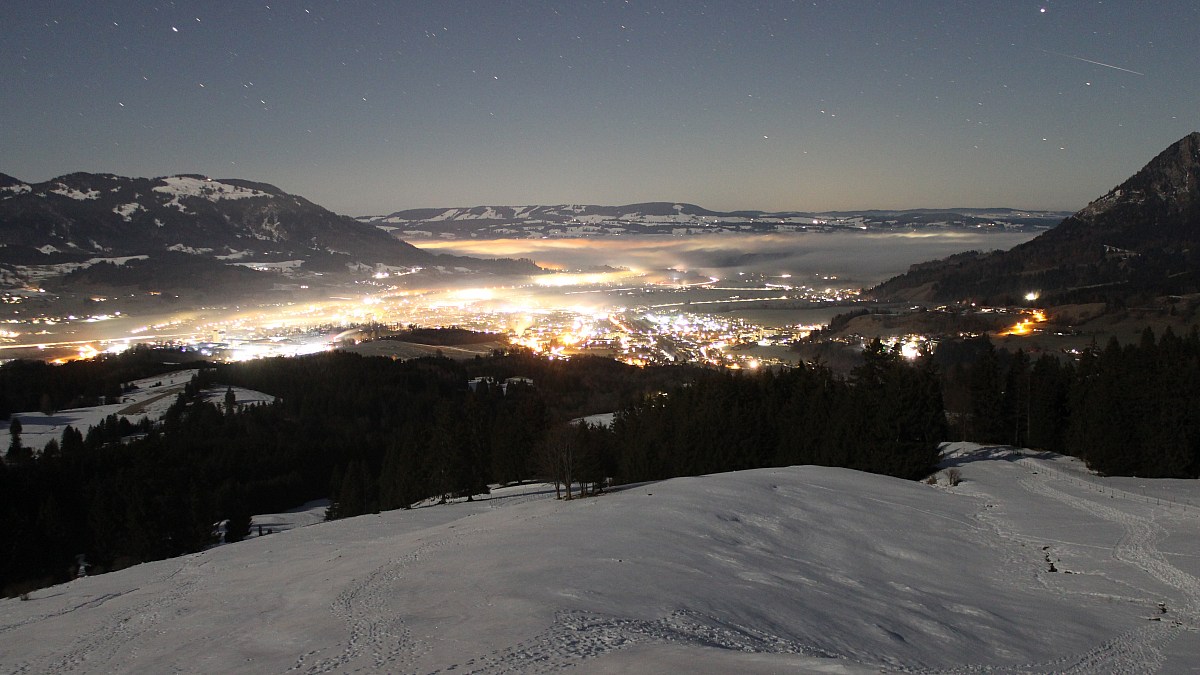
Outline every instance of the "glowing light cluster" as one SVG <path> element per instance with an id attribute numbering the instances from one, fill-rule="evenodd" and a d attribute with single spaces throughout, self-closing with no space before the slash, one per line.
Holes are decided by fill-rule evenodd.
<path id="1" fill-rule="evenodd" d="M 413 269 L 362 269 L 363 277 L 333 296 L 250 306 L 198 308 L 164 317 L 144 318 L 137 325 L 115 308 L 105 314 L 28 317 L 17 322 L 35 329 L 0 333 L 0 341 L 45 334 L 48 348 L 77 351 L 81 359 L 137 342 L 177 346 L 197 350 L 208 358 L 233 361 L 310 353 L 372 336 L 378 330 L 394 330 L 413 325 L 425 327 L 449 326 L 504 335 L 510 343 L 558 358 L 591 353 L 638 364 L 681 362 L 706 363 L 716 367 L 756 368 L 776 362 L 761 351 L 783 345 L 800 334 L 793 326 L 767 329 L 724 314 L 728 308 L 716 307 L 716 314 L 705 314 L 700 307 L 785 300 L 831 301 L 850 292 L 843 289 L 818 290 L 805 285 L 773 284 L 763 274 L 724 279 L 685 269 L 544 274 L 510 278 L 495 286 L 461 287 L 462 277 L 429 276 L 430 286 L 419 286 L 426 277 L 412 277 Z M 60 328 L 103 321 L 108 325 L 86 337 L 93 342 L 85 350 L 85 334 Z M 772 277 L 776 281 L 795 281 L 786 273 Z"/>
<path id="2" fill-rule="evenodd" d="M 1021 336 L 1028 335 L 1037 331 L 1036 325 L 1040 323 L 1044 323 L 1047 319 L 1043 310 L 1032 310 L 1022 319 L 1005 331 L 1000 333 L 1000 335 L 1012 335 Z"/>

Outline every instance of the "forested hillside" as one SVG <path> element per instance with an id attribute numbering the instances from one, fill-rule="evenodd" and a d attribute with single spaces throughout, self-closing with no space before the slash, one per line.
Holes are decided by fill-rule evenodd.
<path id="1" fill-rule="evenodd" d="M 684 367 L 635 368 L 597 357 L 554 362 L 522 353 L 464 362 L 429 357 L 405 362 L 340 353 L 204 367 L 157 425 L 113 418 L 86 433 L 71 429 L 45 448 L 25 448 L 16 423 L 0 473 L 0 515 L 6 523 L 0 543 L 0 583 L 6 591 L 68 579 L 81 552 L 98 572 L 198 550 L 214 543 L 217 523 L 228 521 L 226 540 L 245 535 L 251 514 L 281 511 L 316 498 L 332 497 L 329 517 L 337 518 L 487 492 L 491 485 L 538 478 L 556 481 L 569 495 L 609 484 L 794 463 L 829 464 L 910 477 L 921 476 L 933 466 L 943 426 L 940 391 L 932 370 L 912 367 L 876 342 L 851 380 L 841 380 L 822 368 L 738 374 Z M 29 398 L 39 390 L 57 391 L 74 370 L 9 364 L 0 373 L 20 370 Z M 273 404 L 250 406 L 206 401 L 201 392 L 235 385 L 275 396 Z M 619 410 L 612 429 L 568 424 L 571 418 Z"/>
<path id="2" fill-rule="evenodd" d="M 987 443 L 1000 443 L 1064 453 L 1084 459 L 1092 470 L 1105 475 L 1188 478 L 1200 478 L 1200 334 L 1195 328 L 1183 338 L 1168 329 L 1160 338 L 1147 328 L 1138 344 L 1120 345 L 1116 340 L 1084 351 L 1076 362 L 1045 353 L 1033 361 L 1023 352 L 997 351 L 986 338 L 938 350 L 943 360 L 960 359 L 955 365 L 942 364 L 946 374 L 945 395 L 954 437 Z"/>

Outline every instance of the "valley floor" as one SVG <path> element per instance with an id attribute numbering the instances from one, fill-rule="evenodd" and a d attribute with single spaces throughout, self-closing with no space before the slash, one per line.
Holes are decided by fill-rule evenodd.
<path id="1" fill-rule="evenodd" d="M 417 672 L 538 673 L 573 667 L 579 672 L 1123 672 L 1190 672 L 1200 647 L 1200 482 L 1093 477 L 1074 459 L 1003 448 L 948 445 L 945 463 L 961 470 L 964 480 L 956 487 L 928 485 L 839 469 L 795 466 L 634 485 L 594 498 L 561 503 L 545 485 L 499 490 L 487 499 L 310 525 L 34 592 L 28 601 L 0 600 L 0 673 L 96 672 Z"/>

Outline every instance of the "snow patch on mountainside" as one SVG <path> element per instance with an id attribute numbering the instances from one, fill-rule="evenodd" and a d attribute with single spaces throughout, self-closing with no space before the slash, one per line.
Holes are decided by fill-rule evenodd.
<path id="1" fill-rule="evenodd" d="M 22 183 L 1 188 L 0 189 L 0 199 L 4 199 L 22 194 L 29 193 L 32 189 L 30 185 Z"/>
<path id="2" fill-rule="evenodd" d="M 71 188 L 65 185 L 60 184 L 54 189 L 48 191 L 52 194 L 55 194 L 77 200 L 92 200 L 99 199 L 101 193 L 97 190 L 89 190 L 86 192 Z"/>
<path id="3" fill-rule="evenodd" d="M 133 255 L 131 256 L 127 256 L 104 258 L 94 258 L 86 261 L 85 265 L 89 266 L 103 262 L 111 263 L 118 266 L 122 266 L 133 260 L 146 260 L 150 256 L 144 255 Z"/>
<path id="4" fill-rule="evenodd" d="M 256 271 L 265 271 L 284 272 L 297 269 L 303 265 L 304 260 L 287 260 L 289 261 L 271 262 L 234 262 L 230 264 L 249 268 Z"/>
<path id="5" fill-rule="evenodd" d="M 176 252 L 189 253 L 187 254 L 198 255 L 210 253 L 214 250 L 211 248 L 196 248 L 189 246 L 180 243 L 168 246 L 166 250 Z"/>
<path id="6" fill-rule="evenodd" d="M 122 266 L 132 260 L 143 260 L 148 259 L 148 255 L 132 255 L 134 256 L 110 257 L 99 257 L 80 262 L 73 262 L 43 265 L 18 265 L 13 267 L 15 271 L 32 281 L 40 281 L 50 278 L 61 276 L 77 270 L 88 268 L 101 263 L 108 263 L 118 266 Z M 45 246 L 40 249 L 44 254 L 60 252 L 52 246 Z"/>
<path id="7" fill-rule="evenodd" d="M 271 197 L 268 193 L 244 187 L 226 184 L 211 179 L 188 176 L 173 176 L 160 179 L 164 185 L 154 187 L 152 191 L 171 197 L 164 205 L 176 207 L 183 213 L 191 213 L 180 201 L 184 198 L 200 198 L 212 201 L 261 197 Z"/>
<path id="8" fill-rule="evenodd" d="M 271 197 L 269 193 L 239 186 L 231 185 L 210 179 L 205 179 L 189 176 L 172 176 L 160 179 L 165 185 L 153 187 L 153 191 L 177 197 L 198 197 L 212 200 L 233 199 L 241 199 L 257 197 Z"/>
<path id="9" fill-rule="evenodd" d="M 145 209 L 140 203 L 128 203 L 113 208 L 113 212 L 122 217 L 126 222 L 130 222 L 132 220 L 132 216 L 137 213 L 145 211 Z"/>

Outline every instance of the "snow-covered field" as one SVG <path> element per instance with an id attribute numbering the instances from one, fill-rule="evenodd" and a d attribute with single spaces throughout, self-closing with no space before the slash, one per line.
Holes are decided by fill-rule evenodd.
<path id="1" fill-rule="evenodd" d="M 574 666 L 578 672 L 1059 672 L 1082 673 L 1190 672 L 1200 664 L 1200 488 L 1195 481 L 1104 479 L 1088 475 L 1074 459 L 956 444 L 946 460 L 964 474 L 960 486 L 933 486 L 839 469 L 798 467 L 732 473 L 627 487 L 596 498 L 559 502 L 537 485 L 496 492 L 491 498 L 312 525 L 34 592 L 29 601 L 0 600 L 0 672 L 421 672 L 538 673 Z"/>
<path id="2" fill-rule="evenodd" d="M 12 417 L 20 420 L 22 427 L 21 439 L 24 446 L 40 452 L 51 439 L 59 440 L 66 427 L 71 426 L 83 433 L 90 427 L 100 424 L 107 416 L 114 414 L 136 422 L 146 416 L 155 421 L 160 419 L 195 374 L 195 370 L 182 370 L 133 382 L 134 389 L 122 395 L 121 402 L 116 404 L 67 409 L 48 414 L 41 412 L 28 412 L 16 413 Z M 274 398 L 263 393 L 238 387 L 233 387 L 238 405 L 250 405 L 271 402 Z M 221 387 L 203 392 L 206 399 L 223 405 L 226 388 Z M 2 429 L 7 438 L 8 422 Z"/>

